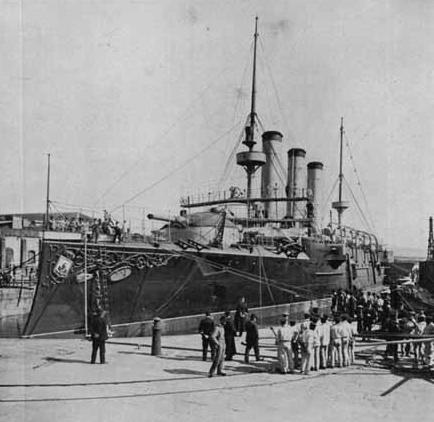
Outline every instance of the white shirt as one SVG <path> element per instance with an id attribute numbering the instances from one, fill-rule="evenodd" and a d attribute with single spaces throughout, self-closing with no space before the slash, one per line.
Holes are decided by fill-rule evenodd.
<path id="1" fill-rule="evenodd" d="M 321 328 L 320 335 L 320 342 L 321 346 L 328 346 L 330 343 L 330 323 L 328 321 L 322 324 L 320 328 Z"/>
<path id="2" fill-rule="evenodd" d="M 279 327 L 277 331 L 277 342 L 290 342 L 292 339 L 294 334 L 294 330 L 290 326 L 286 324 L 286 325 Z"/>

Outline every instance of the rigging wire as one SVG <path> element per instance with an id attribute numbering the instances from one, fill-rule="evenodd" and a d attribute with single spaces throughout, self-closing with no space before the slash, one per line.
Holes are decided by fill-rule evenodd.
<path id="1" fill-rule="evenodd" d="M 240 123 L 236 123 L 236 124 L 226 131 L 203 148 L 191 157 L 176 167 L 169 173 L 163 176 L 126 200 L 122 204 L 118 205 L 110 211 L 110 213 L 114 212 L 121 208 L 124 205 L 134 200 L 138 197 L 145 193 L 169 178 L 176 173 L 184 168 L 193 161 L 199 156 L 209 149 L 216 145 L 216 143 L 223 139 L 227 135 L 231 133 Z"/>
<path id="2" fill-rule="evenodd" d="M 65 219 L 67 218 L 64 212 L 62 210 L 61 212 L 59 208 L 57 208 L 50 200 L 51 207 L 59 214 Z"/>
<path id="3" fill-rule="evenodd" d="M 212 261 L 201 256 L 201 257 L 193 255 L 187 252 L 179 251 L 171 249 L 168 249 L 168 251 L 182 256 L 188 259 L 198 261 L 202 261 L 231 274 L 259 283 L 261 282 L 259 278 L 255 274 L 245 271 L 236 269 L 232 267 Z M 267 279 L 270 285 L 282 291 L 288 292 L 292 294 L 297 294 L 302 296 L 309 295 L 304 297 L 310 297 L 311 291 L 302 287 L 287 284 L 270 278 Z"/>
<path id="4" fill-rule="evenodd" d="M 353 171 L 356 177 L 357 184 L 360 190 L 364 204 L 365 205 L 368 218 L 369 218 L 371 227 L 376 231 L 374 221 L 370 212 L 367 199 L 357 170 L 354 160 L 349 140 L 346 134 L 346 132 L 344 135 L 350 159 L 350 161 L 353 167 Z"/>
<path id="5" fill-rule="evenodd" d="M 231 166 L 234 160 L 236 152 L 241 144 L 244 134 L 244 127 L 243 127 L 236 143 L 233 147 L 226 161 L 221 177 L 220 177 L 217 185 L 219 190 L 221 189 L 221 185 L 228 179 L 232 171 Z M 246 60 L 246 63 L 242 75 L 241 81 L 237 88 L 239 95 L 237 95 L 237 100 L 235 104 L 233 116 L 231 120 L 234 122 L 236 121 L 236 117 L 242 101 L 242 94 L 244 82 L 247 78 L 246 76 L 249 65 L 249 60 Z M 247 116 L 244 126 L 246 126 L 248 121 L 249 117 Z M 250 46 L 250 52 L 253 48 L 253 40 Z"/>
<path id="6" fill-rule="evenodd" d="M 215 77 L 211 78 L 211 82 L 192 100 L 186 110 L 182 113 L 175 120 L 159 137 L 161 139 L 165 139 L 170 132 L 182 121 L 186 119 L 191 115 L 198 103 L 203 97 L 207 91 L 211 89 L 221 75 L 229 69 L 229 65 L 222 69 Z M 96 206 L 114 187 L 134 169 L 142 162 L 144 156 L 142 153 L 130 167 L 126 169 L 121 174 L 96 200 L 94 206 Z M 146 154 L 150 153 L 146 150 Z"/>
<path id="7" fill-rule="evenodd" d="M 247 72 L 249 68 L 250 64 L 250 56 L 252 53 L 254 46 L 254 41 L 252 41 L 250 45 L 250 48 L 249 57 L 246 61 L 246 62 L 242 75 L 241 81 L 237 89 L 238 94 L 237 96 L 237 100 L 235 104 L 233 117 L 232 118 L 232 122 L 236 121 L 240 106 L 242 101 L 243 93 L 243 86 L 246 84 L 244 83 L 247 79 Z"/>
<path id="8" fill-rule="evenodd" d="M 95 208 L 93 208 L 88 206 L 84 206 L 77 204 L 73 204 L 60 201 L 51 200 L 50 203 L 53 204 L 58 204 L 56 205 L 62 208 L 77 210 L 78 209 L 82 211 L 102 212 L 100 211 L 102 210 Z"/>
<path id="9" fill-rule="evenodd" d="M 346 178 L 343 178 L 344 181 L 353 199 L 360 214 L 362 218 L 362 224 L 364 221 L 365 226 L 368 230 L 369 231 L 373 231 L 372 227 L 369 222 L 362 210 L 359 203 L 352 190 Z"/>
<path id="10" fill-rule="evenodd" d="M 244 127 L 243 127 L 236 143 L 232 149 L 226 161 L 226 163 L 224 169 L 220 178 L 218 182 L 218 189 L 220 189 L 221 185 L 227 180 L 228 180 L 232 172 L 233 168 L 233 164 L 236 153 L 242 141 L 244 134 Z M 247 123 L 248 119 L 248 117 L 246 121 L 245 125 Z"/>
<path id="11" fill-rule="evenodd" d="M 262 42 L 261 38 L 259 38 L 259 44 L 264 58 L 263 60 L 260 54 L 260 61 L 265 63 L 265 67 L 269 73 L 270 79 L 280 114 L 281 114 L 282 122 L 286 127 L 290 138 L 293 138 L 293 132 L 288 125 L 289 119 L 287 119 L 284 113 L 282 103 L 279 95 L 279 91 L 276 83 L 270 66 L 269 65 L 269 60 L 266 59 L 266 56 L 264 44 Z"/>
<path id="12" fill-rule="evenodd" d="M 325 218 L 325 210 L 329 202 L 332 195 L 335 190 L 339 180 L 337 177 L 329 193 L 325 202 L 323 203 L 325 204 L 322 209 L 321 212 L 321 225 L 323 225 L 323 222 Z"/>

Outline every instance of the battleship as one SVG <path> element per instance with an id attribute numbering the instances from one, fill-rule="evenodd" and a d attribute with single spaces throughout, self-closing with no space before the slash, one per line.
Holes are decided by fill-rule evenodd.
<path id="1" fill-rule="evenodd" d="M 189 195 L 180 199 L 181 211 L 177 217 L 149 213 L 148 218 L 161 223 L 161 227 L 150 235 L 116 242 L 109 236 L 101 235 L 97 237 L 76 233 L 69 238 L 64 234 L 59 241 L 54 231 L 46 231 L 40 257 L 38 284 L 24 334 L 29 335 L 69 332 L 82 333 L 87 330 L 88 319 L 97 308 L 105 310 L 113 328 L 150 321 L 157 317 L 165 319 L 199 315 L 206 311 L 217 312 L 234 309 L 240 297 L 244 297 L 250 307 L 269 307 L 330 297 L 334 290 L 371 289 L 382 286 L 387 254 L 375 235 L 343 224 L 343 213 L 350 205 L 343 197 L 343 118 L 340 124 L 340 162 L 338 199 L 331 204 L 337 215 L 337 223 L 332 221 L 325 227 L 321 227 L 320 208 L 323 162 L 307 162 L 305 149 L 293 147 L 287 153 L 287 166 L 283 167 L 281 153 L 283 134 L 277 130 L 268 130 L 260 134 L 256 106 L 256 61 L 258 30 L 255 20 L 251 94 L 251 106 L 243 133 L 244 149 L 236 154 L 236 164 L 244 169 L 247 181 L 245 189 L 233 186 L 228 189 L 197 196 Z M 254 190 L 253 181 L 255 174 L 260 174 L 260 188 Z"/>

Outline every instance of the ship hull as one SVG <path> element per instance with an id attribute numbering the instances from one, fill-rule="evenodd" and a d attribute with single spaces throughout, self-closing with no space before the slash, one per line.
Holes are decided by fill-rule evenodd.
<path id="1" fill-rule="evenodd" d="M 129 245 L 68 243 L 64 242 L 45 242 L 42 249 L 37 290 L 24 334 L 31 335 L 58 332 L 83 332 L 86 302 L 89 316 L 97 307 L 107 310 L 112 326 L 122 326 L 159 317 L 164 319 L 200 314 L 206 311 L 217 312 L 234 309 L 240 296 L 244 296 L 250 307 L 261 307 L 326 298 L 336 289 L 365 288 L 381 285 L 382 274 L 369 263 L 350 266 L 349 260 L 344 260 L 338 264 L 327 261 L 328 248 L 317 245 L 312 258 L 291 258 L 258 248 L 221 250 L 216 248 L 198 250 L 192 249 L 184 250 L 178 247 L 160 247 Z"/>
<path id="2" fill-rule="evenodd" d="M 427 261 L 423 261 L 419 262 L 419 285 L 424 288 L 425 288 L 434 294 L 434 261 L 428 260 Z"/>

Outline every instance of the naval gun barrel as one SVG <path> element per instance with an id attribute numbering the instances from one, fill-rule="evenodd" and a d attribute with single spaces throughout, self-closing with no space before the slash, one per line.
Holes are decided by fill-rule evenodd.
<path id="1" fill-rule="evenodd" d="M 150 214 L 147 215 L 148 219 L 166 222 L 172 224 L 178 224 L 183 226 L 187 226 L 188 222 L 186 218 L 185 217 L 177 216 L 172 217 L 150 213 Z"/>

